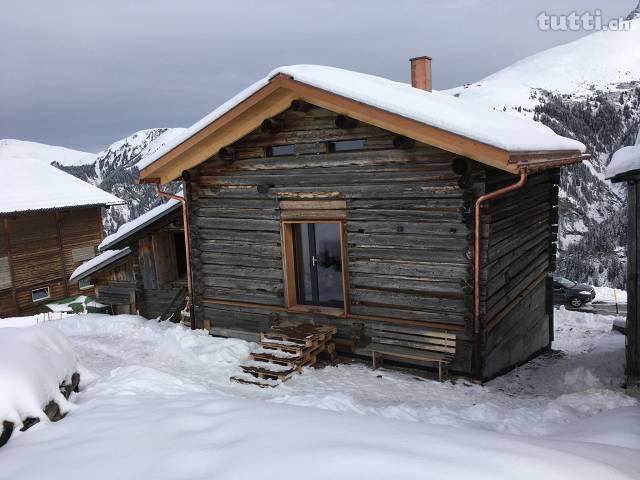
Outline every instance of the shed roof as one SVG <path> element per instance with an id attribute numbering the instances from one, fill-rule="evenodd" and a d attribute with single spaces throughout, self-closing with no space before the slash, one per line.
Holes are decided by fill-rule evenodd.
<path id="1" fill-rule="evenodd" d="M 131 250 L 127 247 L 120 250 L 108 250 L 85 262 L 76 268 L 69 278 L 69 281 L 78 281 L 91 276 L 93 274 L 115 263 L 131 254 Z"/>
<path id="2" fill-rule="evenodd" d="M 640 129 L 636 139 L 635 145 L 624 147 L 615 152 L 606 170 L 606 178 L 614 181 L 620 181 L 630 176 L 640 175 Z"/>
<path id="3" fill-rule="evenodd" d="M 98 247 L 100 251 L 109 250 L 122 245 L 129 239 L 137 233 L 172 214 L 172 213 L 181 208 L 181 205 L 179 201 L 172 199 L 145 213 L 133 220 L 120 226 L 116 232 L 104 238 Z M 177 194 L 182 196 L 182 191 Z"/>
<path id="4" fill-rule="evenodd" d="M 35 159 L 0 160 L 2 171 L 0 178 L 0 189 L 2 193 L 0 197 L 0 214 L 12 214 L 21 212 L 38 211 L 64 208 L 115 205 L 124 203 L 122 200 L 57 168 Z"/>
<path id="5" fill-rule="evenodd" d="M 141 180 L 167 182 L 178 176 L 181 171 L 201 163 L 223 146 L 227 146 L 256 128 L 264 118 L 280 113 L 288 108 L 292 100 L 299 99 L 433 145 L 506 170 L 515 172 L 525 164 L 551 158 L 556 162 L 575 163 L 584 158 L 585 146 L 580 142 L 557 135 L 549 128 L 537 122 L 507 113 L 490 110 L 442 92 L 430 92 L 414 88 L 407 84 L 371 75 L 331 67 L 312 65 L 297 65 L 277 68 L 268 75 L 247 88 L 140 161 L 138 165 Z"/>

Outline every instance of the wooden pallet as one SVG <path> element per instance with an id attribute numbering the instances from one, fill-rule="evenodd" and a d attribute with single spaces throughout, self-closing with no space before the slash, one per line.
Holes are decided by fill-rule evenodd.
<path id="1" fill-rule="evenodd" d="M 248 362 L 240 366 L 244 373 L 230 377 L 232 381 L 245 384 L 253 384 L 263 387 L 274 387 L 290 378 L 295 373 L 301 373 L 302 367 L 313 366 L 317 361 L 318 356 L 325 351 L 333 360 L 335 356 L 335 344 L 332 339 L 337 330 L 335 326 L 319 326 L 308 324 L 302 324 L 285 327 L 275 327 L 271 331 L 261 334 L 260 348 L 251 354 Z"/>

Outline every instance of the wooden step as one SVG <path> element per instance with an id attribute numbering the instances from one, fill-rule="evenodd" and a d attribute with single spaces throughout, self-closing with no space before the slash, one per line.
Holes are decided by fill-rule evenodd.
<path id="1" fill-rule="evenodd" d="M 274 380 L 265 378 L 261 378 L 253 376 L 249 374 L 239 374 L 231 377 L 230 376 L 230 380 L 238 383 L 245 384 L 256 385 L 262 388 L 266 388 L 270 387 L 272 388 L 276 387 L 281 384 L 281 380 Z"/>

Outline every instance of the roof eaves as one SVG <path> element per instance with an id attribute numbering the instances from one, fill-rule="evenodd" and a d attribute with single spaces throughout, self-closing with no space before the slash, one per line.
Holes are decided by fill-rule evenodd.
<path id="1" fill-rule="evenodd" d="M 103 262 L 78 275 L 69 277 L 69 281 L 78 281 L 86 278 L 110 266 L 126 257 L 132 253 L 131 249 L 128 247 L 121 251 L 117 254 L 109 258 Z"/>
<path id="2" fill-rule="evenodd" d="M 155 217 L 151 218 L 125 233 L 121 236 L 108 243 L 102 244 L 99 247 L 99 251 L 104 252 L 102 251 L 118 249 L 118 247 L 122 248 L 127 242 L 127 240 L 134 236 L 141 231 L 153 224 L 160 221 L 183 206 L 178 202 L 170 206 L 159 215 Z"/>

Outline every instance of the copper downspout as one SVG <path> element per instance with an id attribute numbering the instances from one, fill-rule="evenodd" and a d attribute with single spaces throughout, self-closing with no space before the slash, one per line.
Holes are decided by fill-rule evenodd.
<path id="1" fill-rule="evenodd" d="M 479 197 L 475 203 L 475 236 L 474 259 L 474 344 L 473 348 L 474 354 L 474 367 L 476 380 L 481 381 L 482 377 L 481 352 L 481 324 L 480 320 L 481 302 L 481 231 L 481 212 L 482 204 L 489 200 L 513 191 L 520 189 L 525 185 L 527 178 L 527 170 L 521 170 L 520 175 L 520 179 L 515 183 L 486 194 Z"/>
<path id="2" fill-rule="evenodd" d="M 160 196 L 172 199 L 179 201 L 182 205 L 183 226 L 184 234 L 186 260 L 187 280 L 187 289 L 188 291 L 187 304 L 185 309 L 192 315 L 192 283 L 191 260 L 191 249 L 189 231 L 190 233 L 186 198 L 160 190 L 160 186 L 156 182 L 155 187 L 156 193 Z M 196 330 L 195 318 L 190 318 L 191 329 Z"/>

